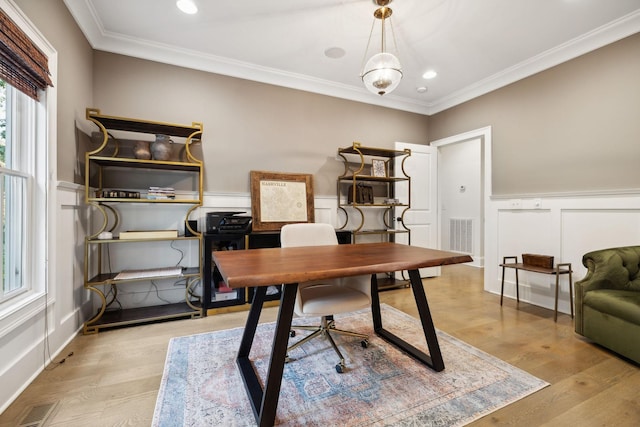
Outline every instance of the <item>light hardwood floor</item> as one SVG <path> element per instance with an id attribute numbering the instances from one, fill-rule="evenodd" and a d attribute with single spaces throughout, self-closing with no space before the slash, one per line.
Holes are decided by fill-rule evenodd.
<path id="1" fill-rule="evenodd" d="M 436 327 L 485 351 L 551 383 L 549 387 L 474 422 L 472 426 L 504 425 L 527 426 L 640 426 L 640 367 L 584 340 L 574 333 L 572 319 L 567 315 L 560 315 L 554 324 L 552 311 L 507 299 L 501 308 L 498 296 L 483 291 L 483 270 L 468 266 L 447 266 L 441 277 L 423 280 Z M 69 427 L 102 426 L 146 426 L 150 424 L 164 364 L 168 341 L 172 337 L 242 326 L 247 312 L 220 314 L 201 319 L 178 321 L 120 329 L 75 338 L 48 369 L 44 371 L 0 417 L 0 427 L 16 426 L 30 407 L 52 402 L 58 402 L 48 425 Z M 381 292 L 381 301 L 417 317 L 410 288 Z M 275 319 L 277 308 L 267 308 L 260 321 L 271 321 Z M 56 363 L 66 357 L 64 364 Z"/>

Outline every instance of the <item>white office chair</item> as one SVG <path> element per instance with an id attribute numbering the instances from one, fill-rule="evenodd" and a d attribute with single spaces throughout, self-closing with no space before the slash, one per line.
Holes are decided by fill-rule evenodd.
<path id="1" fill-rule="evenodd" d="M 312 330 L 312 333 L 289 347 L 289 351 L 318 336 L 326 337 L 329 341 L 340 359 L 339 363 L 335 367 L 338 373 L 344 372 L 345 365 L 344 358 L 331 335 L 335 333 L 362 338 L 361 345 L 364 348 L 368 347 L 368 339 L 367 335 L 335 328 L 333 315 L 362 309 L 371 306 L 371 282 L 370 276 L 356 276 L 343 278 L 299 283 L 294 309 L 296 315 L 302 317 L 320 317 L 322 323 L 317 326 L 292 326 L 291 337 L 295 336 L 294 329 Z M 284 225 L 281 230 L 281 247 L 338 245 L 335 229 L 330 224 L 314 223 L 299 223 Z"/>

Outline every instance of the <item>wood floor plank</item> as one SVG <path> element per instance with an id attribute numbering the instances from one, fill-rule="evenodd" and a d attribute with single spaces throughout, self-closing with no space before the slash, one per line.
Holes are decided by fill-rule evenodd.
<path id="1" fill-rule="evenodd" d="M 442 269 L 442 276 L 423 280 L 425 289 L 436 327 L 478 348 L 551 383 L 549 387 L 473 422 L 471 426 L 519 426 L 528 425 L 563 426 L 625 426 L 640 425 L 640 400 L 636 397 L 640 386 L 640 367 L 574 334 L 572 317 L 560 313 L 557 324 L 553 320 L 553 311 L 508 299 L 500 307 L 499 296 L 483 292 L 483 269 L 466 266 L 448 266 Z M 174 337 L 244 326 L 247 311 L 215 314 L 206 318 L 175 321 L 106 331 L 93 335 L 76 337 L 60 354 L 67 356 L 64 364 L 48 366 L 0 417 L 0 427 L 13 427 L 31 406 L 57 400 L 59 404 L 49 425 L 57 427 L 148 426 L 151 421 L 166 356 L 168 341 Z M 382 292 L 381 301 L 414 316 L 418 316 L 411 290 L 405 288 Z M 277 314 L 277 306 L 264 309 L 261 322 L 274 321 Z"/>

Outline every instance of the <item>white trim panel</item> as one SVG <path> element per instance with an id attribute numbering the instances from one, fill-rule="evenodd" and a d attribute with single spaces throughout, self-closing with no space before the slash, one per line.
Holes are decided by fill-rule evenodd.
<path id="1" fill-rule="evenodd" d="M 596 196 L 552 197 L 548 198 L 528 197 L 513 199 L 492 199 L 488 201 L 486 224 L 486 242 L 485 291 L 500 295 L 501 270 L 499 266 L 504 256 L 518 256 L 520 261 L 522 253 L 538 253 L 555 256 L 555 262 L 572 263 L 574 282 L 583 278 L 587 270 L 582 264 L 582 257 L 585 253 L 599 249 L 640 244 L 640 193 L 615 196 Z M 555 276 L 520 272 L 520 299 L 535 305 L 553 309 L 555 298 Z M 570 314 L 568 282 L 565 277 L 560 285 L 559 311 Z M 507 269 L 505 280 L 505 297 L 515 298 L 515 272 Z"/>

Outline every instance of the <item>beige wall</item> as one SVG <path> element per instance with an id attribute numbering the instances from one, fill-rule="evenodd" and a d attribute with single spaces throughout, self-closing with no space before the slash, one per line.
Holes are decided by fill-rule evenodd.
<path id="1" fill-rule="evenodd" d="M 259 170 L 313 174 L 315 195 L 335 195 L 335 177 L 344 170 L 336 157 L 337 148 L 348 146 L 354 141 L 360 141 L 366 145 L 392 147 L 395 140 L 420 144 L 427 144 L 427 117 L 314 94 L 103 52 L 94 53 L 94 106 L 106 114 L 180 123 L 202 122 L 204 126 L 203 148 L 205 167 L 205 190 L 219 192 L 249 192 L 249 170 Z"/>
<path id="2" fill-rule="evenodd" d="M 493 92 L 430 117 L 429 122 L 429 137 L 431 141 L 489 125 L 493 131 L 493 195 L 575 192 L 640 188 L 640 59 L 640 33 L 620 41 Z"/>
<path id="3" fill-rule="evenodd" d="M 79 182 L 79 164 L 77 156 L 77 145 L 75 121 L 84 121 L 85 108 L 93 103 L 92 49 L 65 6 L 62 0 L 14 0 L 18 6 L 53 46 L 58 54 L 57 82 L 56 86 L 58 106 L 57 111 L 57 177 L 59 181 Z"/>
<path id="4" fill-rule="evenodd" d="M 335 159 L 337 148 L 350 145 L 355 139 L 372 146 L 390 147 L 396 141 L 427 144 L 427 117 L 299 91 L 92 50 L 62 0 L 16 0 L 17 4 L 58 52 L 57 178 L 61 181 L 84 183 L 80 177 L 82 160 L 77 158 L 87 140 L 76 128 L 88 133 L 96 128 L 84 119 L 86 107 L 96 107 L 106 114 L 180 123 L 203 122 L 205 130 L 203 144 L 205 167 L 205 190 L 220 192 L 249 192 L 249 170 L 266 170 L 314 174 L 316 195 L 333 195 L 335 191 L 335 176 L 342 172 L 342 164 Z"/>
<path id="5" fill-rule="evenodd" d="M 394 141 L 421 143 L 489 125 L 493 127 L 493 193 L 497 195 L 572 192 L 636 188 L 640 179 L 640 122 L 637 118 L 640 108 L 640 33 L 486 95 L 430 117 L 372 106 L 359 103 L 92 50 L 61 0 L 15 0 L 18 5 L 58 51 L 58 180 L 79 182 L 76 126 L 92 129 L 83 116 L 87 106 L 100 108 L 104 113 L 182 123 L 204 122 L 205 190 L 219 192 L 249 192 L 249 170 L 267 170 L 315 174 L 316 195 L 334 195 L 335 177 L 343 169 L 335 158 L 336 149 L 358 140 L 368 145 L 390 147 Z"/>

